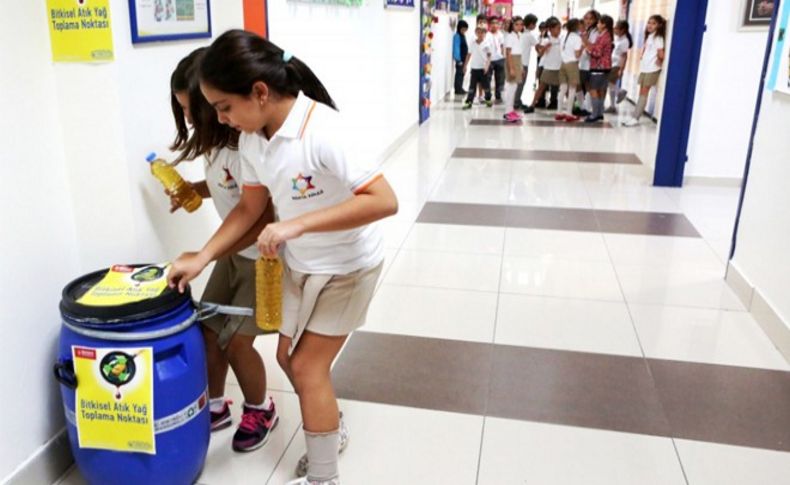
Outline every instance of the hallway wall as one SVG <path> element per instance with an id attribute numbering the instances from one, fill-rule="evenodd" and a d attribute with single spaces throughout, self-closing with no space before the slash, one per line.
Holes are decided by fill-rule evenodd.
<path id="1" fill-rule="evenodd" d="M 709 4 L 706 20 L 707 31 L 704 37 L 695 98 L 695 105 L 691 123 L 688 151 L 689 159 L 685 168 L 685 177 L 727 178 L 737 180 L 742 177 L 758 89 L 760 75 L 767 38 L 767 30 L 747 31 L 739 30 L 739 22 L 742 15 L 741 3 L 732 1 L 728 6 Z"/>

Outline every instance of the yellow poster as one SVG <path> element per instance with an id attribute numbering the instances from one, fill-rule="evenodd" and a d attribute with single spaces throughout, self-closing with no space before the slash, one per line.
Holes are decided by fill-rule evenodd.
<path id="1" fill-rule="evenodd" d="M 153 351 L 152 347 L 136 348 L 98 348 L 71 346 L 78 385 L 76 389 L 75 408 L 79 447 L 127 452 L 156 454 L 153 408 Z"/>
<path id="2" fill-rule="evenodd" d="M 49 24 L 53 61 L 58 62 L 105 62 L 113 60 L 114 56 L 109 4 L 110 0 L 47 0 L 47 15 Z"/>
<path id="3" fill-rule="evenodd" d="M 78 303 L 91 306 L 114 306 L 136 302 L 157 297 L 167 288 L 167 271 L 169 264 L 138 267 L 123 265 L 113 265 L 105 276 L 81 297 L 78 299 Z"/>

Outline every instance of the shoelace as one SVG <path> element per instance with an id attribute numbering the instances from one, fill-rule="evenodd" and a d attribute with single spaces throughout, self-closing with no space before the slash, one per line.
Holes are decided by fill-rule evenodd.
<path id="1" fill-rule="evenodd" d="M 260 423 L 265 419 L 263 415 L 265 412 L 261 411 L 254 410 L 243 413 L 239 427 L 242 430 L 251 432 L 255 430 Z"/>

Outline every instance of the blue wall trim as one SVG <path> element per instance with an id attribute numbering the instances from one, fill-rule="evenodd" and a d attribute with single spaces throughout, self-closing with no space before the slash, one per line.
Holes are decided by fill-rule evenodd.
<path id="1" fill-rule="evenodd" d="M 678 187 L 682 186 L 685 164 L 688 158 L 687 151 L 703 38 L 706 27 L 705 22 L 708 0 L 683 0 L 677 2 L 674 18 L 668 20 L 673 26 L 671 52 L 666 80 L 665 96 L 661 118 L 654 177 L 654 185 L 659 186 Z"/>

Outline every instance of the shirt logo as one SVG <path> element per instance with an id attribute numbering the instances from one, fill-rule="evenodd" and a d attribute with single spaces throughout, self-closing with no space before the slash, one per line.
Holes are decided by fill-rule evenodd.
<path id="1" fill-rule="evenodd" d="M 297 177 L 291 179 L 292 183 L 292 189 L 300 195 L 291 197 L 295 200 L 305 199 L 323 194 L 323 190 L 316 190 L 317 188 L 312 182 L 313 176 L 305 176 L 300 172 Z"/>
<path id="2" fill-rule="evenodd" d="M 228 168 L 224 167 L 222 169 L 225 174 L 224 180 L 218 182 L 219 187 L 228 190 L 237 189 L 238 185 L 233 177 L 230 172 Z"/>

